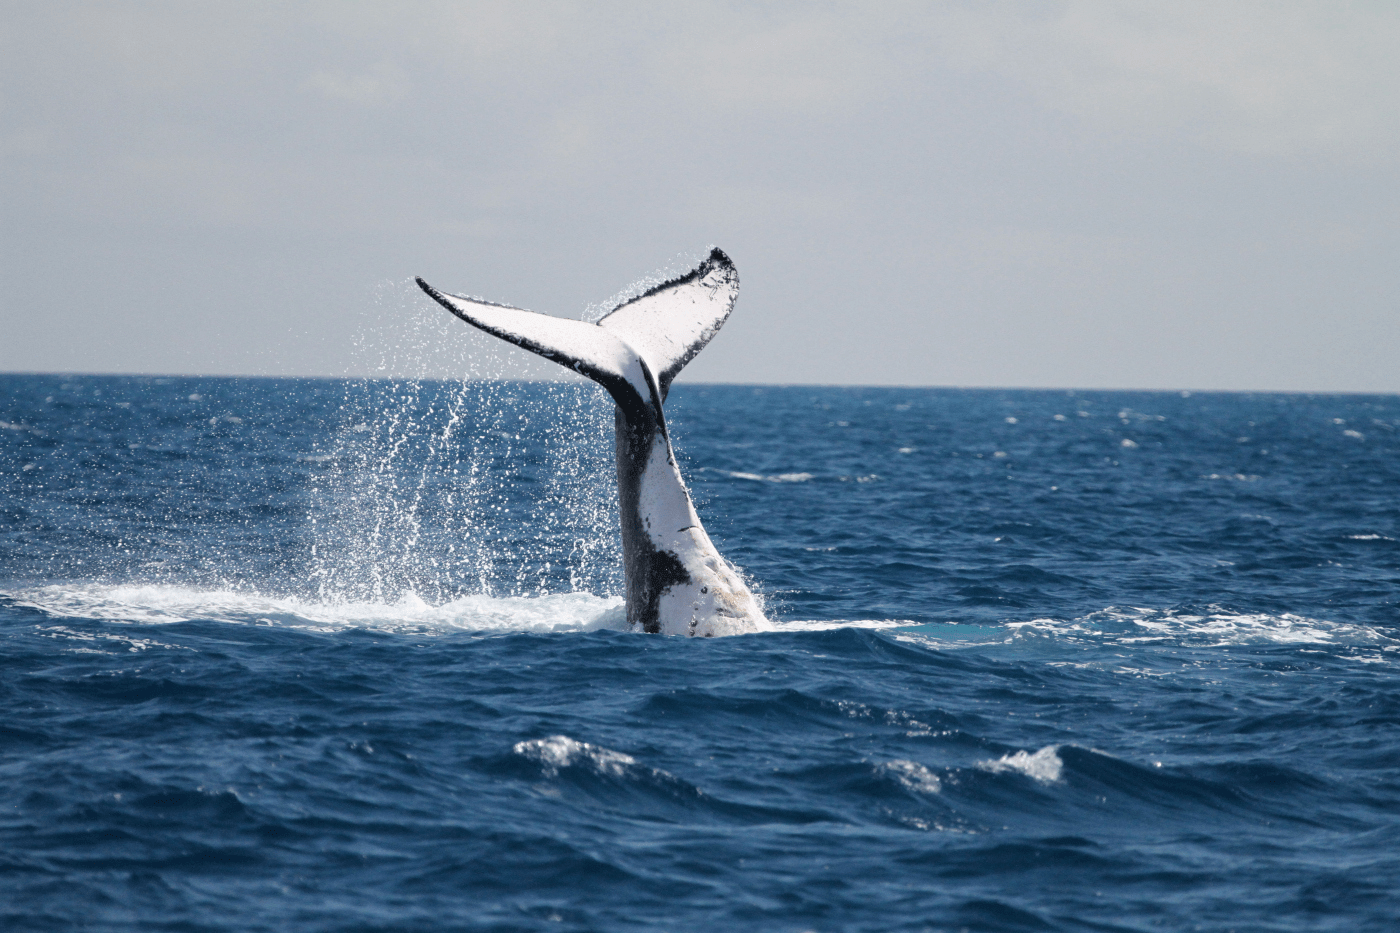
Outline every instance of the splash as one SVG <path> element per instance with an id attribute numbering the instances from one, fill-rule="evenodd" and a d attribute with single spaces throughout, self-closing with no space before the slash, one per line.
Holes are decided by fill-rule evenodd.
<path id="1" fill-rule="evenodd" d="M 168 585 L 132 585 L 70 584 L 44 586 L 2 594 L 14 605 L 34 609 L 56 619 L 157 625 L 199 620 L 248 625 L 275 626 L 319 632 L 334 632 L 356 629 L 420 635 L 448 634 L 458 632 L 523 632 L 546 633 L 626 629 L 623 601 L 584 593 L 565 593 L 539 597 L 498 597 L 470 595 L 434 606 L 408 593 L 393 602 L 318 601 L 293 597 L 273 597 L 232 590 L 214 590 Z"/>
<path id="2" fill-rule="evenodd" d="M 327 467 L 313 482 L 308 519 L 313 528 L 310 578 L 318 601 L 392 603 L 409 595 L 437 604 L 467 595 L 516 596 L 586 591 L 606 597 L 622 592 L 611 445 L 613 405 L 600 388 L 583 380 L 514 382 L 483 378 L 510 370 L 520 352 L 497 341 L 460 340 L 450 346 L 440 341 L 442 317 L 424 304 L 416 288 L 406 281 L 381 294 L 400 329 L 392 340 L 386 333 L 361 337 L 361 352 L 379 356 L 370 368 L 400 377 L 392 381 L 365 381 L 348 384 L 332 451 L 318 454 Z M 454 367 L 468 378 L 458 381 L 431 379 L 426 373 Z"/>
<path id="3" fill-rule="evenodd" d="M 620 306 L 637 298 L 654 288 L 694 269 L 714 249 L 712 244 L 700 253 L 681 252 L 677 254 L 668 265 L 631 283 L 612 296 L 605 300 L 587 305 L 581 317 L 584 321 L 592 323 L 599 321 Z"/>

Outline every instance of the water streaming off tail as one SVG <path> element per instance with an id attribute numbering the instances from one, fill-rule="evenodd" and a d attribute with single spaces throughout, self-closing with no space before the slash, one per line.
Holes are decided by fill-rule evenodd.
<path id="1" fill-rule="evenodd" d="M 566 592 L 621 593 L 622 585 L 612 447 L 613 403 L 599 387 L 587 381 L 503 381 L 500 375 L 539 375 L 533 358 L 424 306 L 416 291 L 397 284 L 382 293 L 380 302 L 394 304 L 377 331 L 361 334 L 360 346 L 375 370 L 405 378 L 347 383 L 333 447 L 322 455 L 325 467 L 314 476 L 308 501 L 312 539 L 309 577 L 320 600 L 394 601 L 409 593 L 435 604 L 469 594 L 530 595 Z M 425 373 L 460 372 L 466 381 L 428 379 Z"/>
<path id="2" fill-rule="evenodd" d="M 311 487 L 312 575 L 321 599 L 392 601 L 409 592 L 435 603 L 465 594 L 520 595 L 584 591 L 607 595 L 620 588 L 614 481 L 611 469 L 611 401 L 592 385 L 552 383 L 459 383 L 412 381 L 349 384 L 337 449 Z"/>

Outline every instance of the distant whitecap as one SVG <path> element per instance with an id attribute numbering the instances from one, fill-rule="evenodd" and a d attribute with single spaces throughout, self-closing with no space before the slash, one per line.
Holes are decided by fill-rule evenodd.
<path id="1" fill-rule="evenodd" d="M 1055 783 L 1061 779 L 1063 764 L 1057 753 L 1057 746 L 1049 745 L 1033 753 L 1020 751 L 1007 755 L 995 760 L 980 762 L 976 766 L 982 770 L 994 773 L 1014 772 L 1023 774 L 1043 783 Z"/>

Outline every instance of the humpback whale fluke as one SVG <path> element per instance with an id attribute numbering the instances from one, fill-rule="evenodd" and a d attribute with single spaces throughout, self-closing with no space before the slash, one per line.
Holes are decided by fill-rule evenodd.
<path id="1" fill-rule="evenodd" d="M 469 324 L 578 372 L 604 386 L 616 404 L 616 457 L 626 588 L 627 621 L 633 629 L 653 633 L 711 636 L 755 631 L 770 627 L 756 600 L 734 568 L 720 556 L 702 526 L 675 461 L 662 406 L 674 377 L 711 339 L 731 313 L 738 291 L 738 275 L 729 257 L 716 247 L 695 270 L 656 286 L 613 310 L 596 323 L 569 320 L 437 291 L 419 277 L 418 284 L 428 295 Z"/>

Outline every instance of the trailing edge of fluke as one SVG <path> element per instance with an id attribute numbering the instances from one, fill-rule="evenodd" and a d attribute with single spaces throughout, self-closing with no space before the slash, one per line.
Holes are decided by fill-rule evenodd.
<path id="1" fill-rule="evenodd" d="M 616 458 L 626 589 L 627 621 L 634 631 L 701 636 L 738 634 L 772 627 L 736 569 L 720 556 L 702 526 L 676 463 L 662 408 L 675 375 L 714 337 L 733 309 L 740 282 L 730 257 L 716 247 L 696 268 L 620 305 L 596 323 L 564 319 L 467 297 L 441 293 L 419 278 L 417 283 L 432 298 L 471 325 L 578 372 L 604 386 L 616 404 Z"/>

